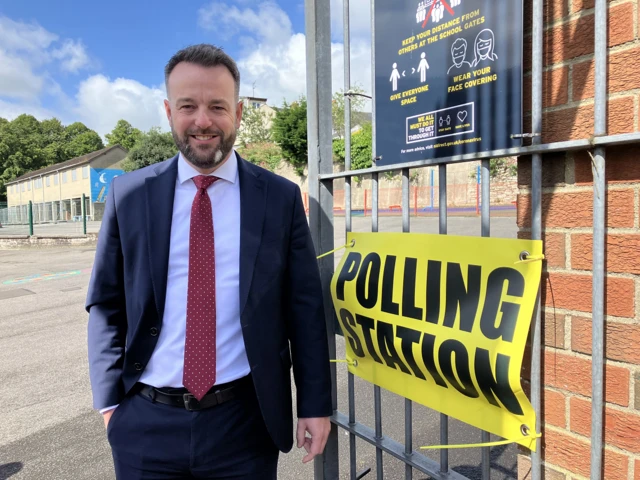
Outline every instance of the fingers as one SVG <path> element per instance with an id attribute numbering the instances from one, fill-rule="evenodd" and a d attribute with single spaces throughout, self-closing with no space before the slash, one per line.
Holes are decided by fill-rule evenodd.
<path id="1" fill-rule="evenodd" d="M 307 463 L 312 460 L 318 455 L 322 453 L 324 449 L 324 445 L 326 444 L 326 437 L 323 443 L 318 438 L 307 438 L 305 442 L 305 449 L 308 454 L 302 459 L 303 463 Z"/>
<path id="2" fill-rule="evenodd" d="M 297 427 L 296 438 L 297 436 L 297 448 L 301 448 L 305 443 L 305 438 L 306 430 L 304 422 L 299 421 Z"/>
<path id="3" fill-rule="evenodd" d="M 300 421 L 298 425 L 298 434 L 300 434 L 300 430 L 302 427 L 303 441 L 300 443 L 300 437 L 298 437 L 298 444 L 303 446 L 308 454 L 302 459 L 303 463 L 307 463 L 323 452 L 327 442 L 331 427 L 329 420 L 328 419 L 313 419 L 309 421 Z M 310 432 L 310 437 L 306 437 L 306 431 Z"/>

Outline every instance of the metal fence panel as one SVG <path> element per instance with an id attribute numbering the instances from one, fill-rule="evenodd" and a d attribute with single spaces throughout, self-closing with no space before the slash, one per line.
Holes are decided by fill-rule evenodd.
<path id="1" fill-rule="evenodd" d="M 351 103 L 348 95 L 345 99 L 345 171 L 333 173 L 331 158 L 331 63 L 329 2 L 321 0 L 306 0 L 309 157 L 309 201 L 310 223 L 315 244 L 319 252 L 333 250 L 333 179 L 345 178 L 344 204 L 346 233 L 352 230 L 351 218 L 353 211 L 351 181 L 353 176 L 371 176 L 371 232 L 377 232 L 379 227 L 379 174 L 395 170 L 402 171 L 401 211 L 403 232 L 410 232 L 410 168 L 438 165 L 439 183 L 438 194 L 439 234 L 447 234 L 447 164 L 482 160 L 481 203 L 481 236 L 490 236 L 490 190 L 489 159 L 532 154 L 531 191 L 531 235 L 534 240 L 542 239 L 542 154 L 595 148 L 594 165 L 593 340 L 593 376 L 591 480 L 601 478 L 602 452 L 602 384 L 603 350 L 604 246 L 606 187 L 604 174 L 605 160 L 605 146 L 640 142 L 640 132 L 610 136 L 606 136 L 606 114 L 607 9 L 606 0 L 596 0 L 595 74 L 595 136 L 589 139 L 573 140 L 546 144 L 542 143 L 543 0 L 532 0 L 532 132 L 524 135 L 533 138 L 530 146 L 420 161 L 396 165 L 375 166 L 376 122 L 375 101 L 372 108 L 373 166 L 367 169 L 351 170 L 350 145 Z M 405 478 L 411 479 L 414 468 L 436 479 L 466 479 L 449 469 L 448 450 L 442 449 L 439 463 L 413 451 L 412 403 L 405 400 L 405 445 L 383 436 L 381 388 L 374 385 L 375 430 L 356 422 L 354 384 L 354 375 L 348 373 L 348 417 L 337 411 L 336 375 L 333 367 L 334 403 L 333 425 L 348 431 L 350 450 L 350 479 L 362 478 L 356 471 L 356 436 L 376 447 L 377 478 L 384 478 L 383 452 L 405 462 Z M 541 432 L 540 410 L 541 404 L 541 309 L 539 293 L 532 328 L 531 402 L 536 412 L 536 431 Z M 335 479 L 339 478 L 337 435 L 334 427 L 323 459 L 316 462 L 316 479 Z M 327 322 L 331 354 L 335 356 L 335 325 L 329 290 L 329 285 L 334 263 L 333 256 L 329 255 L 320 262 L 328 314 Z M 344 0 L 344 90 L 350 92 L 350 53 L 349 0 Z M 371 0 L 372 60 L 372 91 L 375 91 L 375 0 Z M 490 479 L 490 447 L 481 448 L 482 479 Z M 532 480 L 542 480 L 540 447 L 532 456 Z M 449 439 L 448 416 L 440 415 L 440 443 L 447 446 Z M 488 441 L 491 435 L 482 431 L 482 441 Z M 367 214 L 366 193 L 363 211 Z M 435 196 L 432 184 L 430 195 Z M 432 199 L 430 208 L 436 208 Z"/>

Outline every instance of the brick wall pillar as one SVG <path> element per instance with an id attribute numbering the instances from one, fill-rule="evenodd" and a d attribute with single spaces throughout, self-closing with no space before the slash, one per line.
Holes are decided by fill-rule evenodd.
<path id="1" fill-rule="evenodd" d="M 591 390 L 592 211 L 593 189 L 590 157 L 587 152 L 576 152 L 543 156 L 542 224 L 546 258 L 542 281 L 544 350 L 543 354 L 542 451 L 544 478 L 556 480 L 584 480 L 590 475 Z M 606 206 L 605 391 L 603 480 L 640 480 L 640 145 L 608 148 L 606 154 L 607 201 Z M 589 137 L 593 134 L 594 82 L 594 0 L 547 0 L 545 7 L 543 102 L 543 143 Z M 639 0 L 622 0 L 609 2 L 608 134 L 628 133 L 639 130 L 640 70 Z M 518 226 L 520 238 L 530 238 L 531 214 L 531 158 L 519 158 Z M 531 0 L 525 0 L 525 70 L 525 108 L 531 104 L 530 44 Z M 531 479 L 529 451 L 521 450 L 518 457 L 518 480 Z M 530 360 L 525 358 L 522 382 L 528 387 Z M 531 118 L 529 114 L 525 119 L 525 131 L 530 131 Z"/>

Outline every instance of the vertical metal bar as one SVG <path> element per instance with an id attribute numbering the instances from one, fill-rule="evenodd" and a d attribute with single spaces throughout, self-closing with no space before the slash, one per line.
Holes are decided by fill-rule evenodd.
<path id="1" fill-rule="evenodd" d="M 350 0 L 343 0 L 343 20 L 344 54 L 344 91 L 348 92 L 350 88 Z M 351 97 L 346 94 L 344 98 L 345 152 L 345 171 L 351 170 Z M 351 215 L 352 207 L 351 189 L 352 185 L 352 176 L 345 177 L 345 240 L 352 229 L 352 219 Z M 352 373 L 348 372 L 348 394 L 349 424 L 354 425 L 356 421 L 355 404 L 355 379 Z M 349 462 L 350 480 L 356 480 L 357 476 L 357 461 L 356 438 L 355 434 L 350 432 L 349 435 Z"/>
<path id="2" fill-rule="evenodd" d="M 447 234 L 447 164 L 440 164 L 439 167 L 439 234 Z M 448 415 L 440 414 L 440 445 L 448 445 Z M 440 470 L 443 472 L 448 472 L 449 468 L 448 461 L 448 449 L 441 449 L 440 454 Z"/>
<path id="3" fill-rule="evenodd" d="M 371 95 L 373 99 L 371 107 L 372 107 L 372 166 L 376 167 L 376 143 L 377 139 L 376 126 L 376 105 L 375 101 L 376 79 L 376 37 L 376 15 L 375 6 L 376 0 L 370 0 L 371 26 Z M 377 233 L 378 229 L 378 173 L 373 173 L 371 178 L 372 184 L 372 231 Z M 365 213 L 366 216 L 366 208 Z"/>
<path id="4" fill-rule="evenodd" d="M 332 151 L 331 105 L 331 64 L 330 3 L 322 0 L 305 0 L 307 79 L 307 123 L 309 172 L 308 176 L 309 190 L 309 223 L 316 252 L 325 252 L 333 249 L 334 241 L 333 216 L 333 182 L 320 183 L 318 175 L 333 172 Z M 314 479 L 319 480 L 337 480 L 339 475 L 338 427 L 332 423 L 331 430 L 323 455 L 314 458 Z M 336 358 L 335 322 L 330 292 L 330 284 L 334 269 L 334 255 L 329 255 L 319 260 L 319 267 L 322 282 L 330 358 Z M 337 411 L 337 384 L 335 363 L 331 363 L 332 403 L 333 410 Z"/>
<path id="5" fill-rule="evenodd" d="M 604 286 L 605 228 L 606 185 L 605 170 L 605 148 L 596 148 L 593 169 L 594 178 L 593 209 L 593 240 L 592 329 L 592 411 L 591 444 L 591 480 L 601 480 L 603 447 L 602 442 L 603 414 L 604 322 Z M 607 0 L 595 0 L 595 77 L 594 136 L 606 136 L 607 58 Z"/>
<path id="6" fill-rule="evenodd" d="M 486 159 L 482 160 L 481 171 L 482 175 L 481 194 L 481 235 L 484 237 L 490 237 L 490 160 Z"/>
<path id="7" fill-rule="evenodd" d="M 375 72 L 376 68 L 375 53 L 375 34 L 376 30 L 375 25 L 375 0 L 371 0 L 371 55 L 372 95 L 375 99 L 375 93 L 376 77 Z M 371 177 L 372 189 L 372 232 L 378 232 L 378 205 L 379 201 L 378 194 L 378 173 L 373 173 Z M 382 439 L 381 389 L 377 384 L 374 388 L 375 431 L 375 436 L 377 440 Z M 376 166 L 376 110 L 375 101 L 372 101 L 372 166 Z M 376 468 L 378 480 L 383 480 L 383 452 L 380 448 L 376 448 Z"/>
<path id="8" fill-rule="evenodd" d="M 410 169 L 406 168 L 402 170 L 402 231 L 406 233 L 410 231 L 410 175 L 409 170 Z"/>
<path id="9" fill-rule="evenodd" d="M 402 170 L 402 232 L 410 232 L 410 170 L 406 168 Z M 409 457 L 412 453 L 413 448 L 412 429 L 412 403 L 410 399 L 405 399 L 405 454 Z M 405 480 L 412 480 L 412 468 L 410 464 L 405 464 Z"/>
<path id="10" fill-rule="evenodd" d="M 375 420 L 375 436 L 378 441 L 382 440 L 382 425 L 381 402 L 381 388 L 377 384 L 374 388 L 374 398 Z M 383 450 L 376 446 L 376 462 L 377 480 L 384 480 L 383 467 Z"/>
<path id="11" fill-rule="evenodd" d="M 481 161 L 481 235 L 484 237 L 490 237 L 490 159 L 486 159 Z M 491 478 L 490 447 L 482 447 L 481 451 L 482 463 L 481 461 L 482 480 L 488 480 Z M 490 441 L 490 433 L 482 430 L 481 438 L 482 444 Z"/>
<path id="12" fill-rule="evenodd" d="M 349 424 L 353 426 L 356 422 L 355 415 L 355 396 L 354 375 L 350 372 L 348 372 L 348 385 L 349 419 Z M 356 438 L 355 434 L 351 433 L 349 435 L 350 461 L 350 480 L 355 480 L 357 477 L 357 467 L 356 444 Z"/>
<path id="13" fill-rule="evenodd" d="M 87 233 L 87 222 L 86 201 L 86 196 L 83 192 L 82 197 L 82 207 L 83 229 L 83 234 L 86 235 Z"/>
<path id="14" fill-rule="evenodd" d="M 29 231 L 29 235 L 32 236 L 34 235 L 33 222 L 33 205 L 31 200 L 29 200 L 28 207 L 28 215 Z"/>
<path id="15" fill-rule="evenodd" d="M 372 173 L 372 232 L 378 232 L 378 219 L 379 202 L 378 173 Z M 374 401 L 375 423 L 375 434 L 376 440 L 381 440 L 383 435 L 382 432 L 381 394 L 381 388 L 375 384 L 374 389 Z M 376 446 L 376 464 L 377 480 L 384 480 L 383 467 L 383 450 Z"/>
<path id="16" fill-rule="evenodd" d="M 532 133 L 542 134 L 542 103 L 543 29 L 544 25 L 543 8 L 544 0 L 533 0 L 532 21 Z M 535 315 L 533 321 L 531 373 L 531 402 L 536 415 L 536 433 L 541 432 L 541 351 L 542 347 L 541 328 L 540 289 L 536 300 Z M 541 240 L 542 231 L 541 211 L 542 187 L 542 161 L 540 154 L 533 154 L 532 159 L 532 180 L 531 185 L 532 217 L 531 233 L 534 240 Z M 541 449 L 539 445 L 536 452 L 531 453 L 531 464 L 532 480 L 542 480 L 541 455 Z M 538 145 L 541 141 L 541 136 L 534 136 L 532 143 Z"/>
<path id="17" fill-rule="evenodd" d="M 347 92 L 351 89 L 350 79 L 350 0 L 343 0 L 343 20 L 344 54 L 344 91 Z M 344 119 L 345 131 L 344 135 L 345 145 L 345 171 L 351 170 L 351 97 L 348 95 L 344 95 Z M 352 227 L 351 222 L 351 177 L 346 177 L 345 182 L 345 202 L 349 202 L 349 207 L 345 214 L 345 222 L 346 232 L 350 232 Z"/>

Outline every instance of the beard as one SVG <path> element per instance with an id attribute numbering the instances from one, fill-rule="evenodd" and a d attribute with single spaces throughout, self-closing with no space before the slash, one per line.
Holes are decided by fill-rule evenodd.
<path id="1" fill-rule="evenodd" d="M 171 125 L 171 130 L 173 138 L 179 150 L 190 163 L 199 168 L 206 169 L 210 169 L 216 167 L 226 158 L 233 148 L 236 138 L 236 131 L 234 128 L 228 136 L 221 130 L 190 130 L 186 132 L 184 136 L 180 136 Z M 219 141 L 217 145 L 213 148 L 201 149 L 197 147 L 193 147 L 189 141 L 190 135 L 214 135 L 218 137 Z"/>

